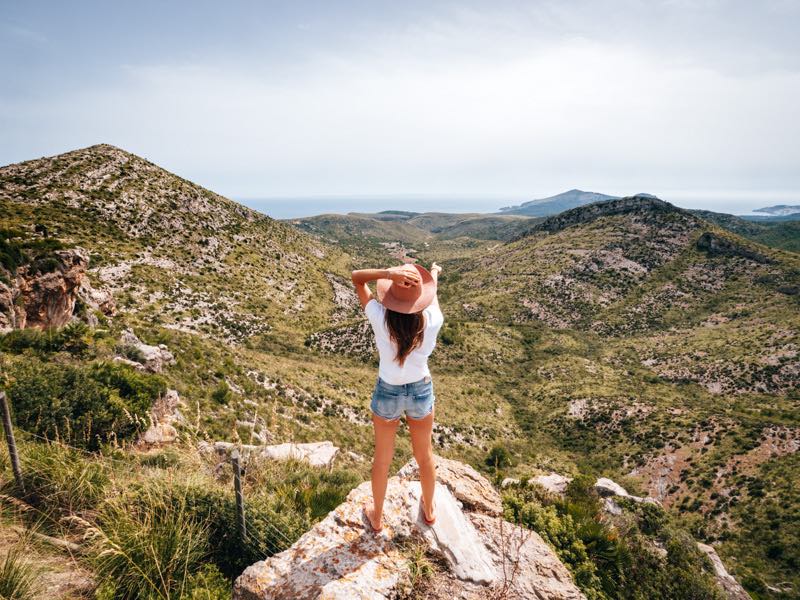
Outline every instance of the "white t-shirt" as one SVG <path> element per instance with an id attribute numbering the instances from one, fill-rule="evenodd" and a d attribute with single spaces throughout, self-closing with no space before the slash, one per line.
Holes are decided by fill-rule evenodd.
<path id="1" fill-rule="evenodd" d="M 394 385 L 400 385 L 417 381 L 430 374 L 427 361 L 435 346 L 438 333 L 443 323 L 444 317 L 437 302 L 423 310 L 425 325 L 422 343 L 411 351 L 406 357 L 402 368 L 396 360 L 397 346 L 390 337 L 388 329 L 385 323 L 385 307 L 373 297 L 364 308 L 367 317 L 373 329 L 380 359 L 379 370 L 379 377 L 387 383 Z"/>

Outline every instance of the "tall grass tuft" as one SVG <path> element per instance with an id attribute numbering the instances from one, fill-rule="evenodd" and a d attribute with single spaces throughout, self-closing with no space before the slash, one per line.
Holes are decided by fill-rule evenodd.
<path id="1" fill-rule="evenodd" d="M 15 490 L 16 494 L 41 511 L 51 515 L 55 520 L 64 516 L 83 513 L 96 507 L 104 497 L 109 483 L 109 479 L 106 466 L 83 455 L 79 452 L 58 443 L 43 443 L 27 444 L 21 448 L 21 462 L 25 491 L 24 495 L 20 494 L 20 490 Z"/>
<path id="2" fill-rule="evenodd" d="M 26 546 L 24 541 L 9 548 L 0 562 L 0 597 L 4 600 L 33 600 L 39 592 L 39 569 L 26 558 Z"/>
<path id="3" fill-rule="evenodd" d="M 194 597 L 212 600 L 229 597 L 230 589 L 228 583 L 217 569 L 207 564 L 209 554 L 208 523 L 188 511 L 185 499 L 177 499 L 164 482 L 152 482 L 133 497 L 124 497 L 110 500 L 102 506 L 96 521 L 87 527 L 86 536 L 90 544 L 90 562 L 102 583 L 98 597 L 108 599 L 174 600 Z"/>

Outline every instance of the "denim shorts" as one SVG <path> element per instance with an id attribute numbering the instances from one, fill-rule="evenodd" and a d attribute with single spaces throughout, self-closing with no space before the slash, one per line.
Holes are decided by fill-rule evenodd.
<path id="1" fill-rule="evenodd" d="M 408 418 L 417 419 L 422 419 L 432 412 L 435 400 L 432 380 L 429 376 L 415 382 L 398 385 L 389 384 L 378 377 L 372 396 L 370 408 L 376 415 L 385 419 L 392 420 L 399 418 L 404 412 Z"/>

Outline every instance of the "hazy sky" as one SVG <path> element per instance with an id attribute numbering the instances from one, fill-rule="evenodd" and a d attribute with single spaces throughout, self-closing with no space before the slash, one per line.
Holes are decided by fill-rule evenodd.
<path id="1" fill-rule="evenodd" d="M 0 1 L 0 165 L 103 142 L 113 143 L 226 195 L 236 197 L 402 194 L 432 194 L 507 197 L 522 201 L 575 187 L 616 194 L 646 191 L 666 197 L 749 198 L 800 203 L 800 1 L 696 1 L 364 2 L 168 2 Z"/>

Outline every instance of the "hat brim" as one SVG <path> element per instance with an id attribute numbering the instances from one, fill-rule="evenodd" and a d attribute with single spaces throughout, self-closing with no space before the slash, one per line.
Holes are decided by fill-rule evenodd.
<path id="1" fill-rule="evenodd" d="M 432 303 L 437 291 L 437 285 L 430 272 L 419 264 L 410 264 L 419 272 L 421 279 L 420 287 L 419 294 L 412 298 L 404 298 L 399 296 L 408 290 L 401 290 L 391 279 L 378 279 L 376 283 L 377 300 L 387 309 L 406 314 L 412 314 L 422 311 Z"/>

